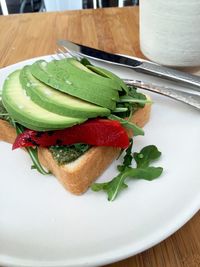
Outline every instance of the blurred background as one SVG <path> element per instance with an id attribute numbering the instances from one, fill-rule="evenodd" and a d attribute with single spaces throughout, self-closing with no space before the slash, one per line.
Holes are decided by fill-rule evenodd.
<path id="1" fill-rule="evenodd" d="M 115 7 L 121 7 L 126 6 L 137 5 L 139 4 L 139 0 L 0 0 L 1 5 L 0 6 L 0 15 L 14 14 L 16 13 L 39 12 L 57 11 L 70 10 L 81 9 L 92 8 Z"/>

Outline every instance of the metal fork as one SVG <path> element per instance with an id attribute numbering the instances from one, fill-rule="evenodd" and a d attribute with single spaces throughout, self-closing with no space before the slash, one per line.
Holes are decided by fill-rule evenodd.
<path id="1" fill-rule="evenodd" d="M 127 79 L 123 79 L 124 82 L 129 86 L 135 86 L 135 87 L 150 91 L 165 96 L 169 97 L 173 99 L 184 103 L 196 108 L 200 110 L 200 95 L 194 93 L 190 93 L 178 90 L 178 89 L 171 88 L 147 82 L 145 82 L 138 80 Z M 81 55 L 73 51 L 73 52 L 68 49 L 65 47 L 59 47 L 56 52 L 58 59 L 62 59 L 66 58 L 70 56 L 79 59 L 79 60 L 83 58 Z"/>

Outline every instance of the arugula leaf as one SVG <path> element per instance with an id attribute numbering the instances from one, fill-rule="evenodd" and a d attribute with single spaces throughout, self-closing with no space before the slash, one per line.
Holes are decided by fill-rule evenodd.
<path id="1" fill-rule="evenodd" d="M 16 131 L 17 135 L 18 135 L 24 132 L 24 127 L 22 125 L 18 124 L 12 119 L 11 120 L 12 124 L 16 129 Z"/>
<path id="2" fill-rule="evenodd" d="M 157 178 L 162 174 L 163 170 L 163 168 L 161 167 L 147 167 L 143 168 L 130 168 L 126 169 L 126 172 L 125 172 L 127 176 L 128 177 L 140 179 L 142 179 L 146 180 L 151 181 Z"/>
<path id="3" fill-rule="evenodd" d="M 129 86 L 129 90 L 128 95 L 136 99 L 146 100 L 147 98 L 145 97 L 147 96 L 142 93 L 138 92 L 136 87 L 134 86 Z"/>
<path id="4" fill-rule="evenodd" d="M 106 192 L 108 196 L 108 200 L 111 201 L 115 200 L 117 196 L 122 190 L 127 188 L 128 187 L 125 183 L 125 179 L 128 177 L 138 179 L 143 179 L 149 181 L 151 181 L 157 178 L 162 174 L 163 170 L 163 168 L 159 167 L 136 168 L 132 168 L 128 167 L 130 168 L 125 168 L 125 171 L 121 172 L 115 177 L 110 181 L 106 183 L 96 183 L 92 184 L 91 188 L 92 190 L 97 192 L 102 190 Z"/>
<path id="5" fill-rule="evenodd" d="M 91 62 L 86 58 L 82 58 L 80 61 L 80 63 L 84 65 L 84 66 L 91 65 L 92 66 Z"/>
<path id="6" fill-rule="evenodd" d="M 126 107 L 116 107 L 114 111 L 113 109 L 113 113 L 118 113 L 127 112 L 128 110 L 128 108 Z"/>
<path id="7" fill-rule="evenodd" d="M 137 164 L 137 167 L 140 168 L 148 167 L 151 161 L 153 161 L 157 159 L 161 156 L 161 152 L 159 151 L 158 151 L 157 147 L 153 145 L 149 145 L 142 149 L 139 153 L 135 152 L 134 154 L 134 158 Z"/>
<path id="8" fill-rule="evenodd" d="M 7 121 L 9 121 L 9 115 L 3 104 L 2 100 L 1 99 L 1 90 L 0 93 L 0 119 Z"/>
<path id="9" fill-rule="evenodd" d="M 143 179 L 149 181 L 151 181 L 157 178 L 161 175 L 163 171 L 163 167 L 155 167 L 149 166 L 150 162 L 160 157 L 161 154 L 155 146 L 151 145 L 144 148 L 138 153 L 134 153 L 135 157 L 132 156 L 131 152 L 132 146 L 132 142 L 127 150 L 126 149 L 126 154 L 124 158 L 123 165 L 117 167 L 120 172 L 118 175 L 108 182 L 100 183 L 96 183 L 92 184 L 91 189 L 96 192 L 103 191 L 107 193 L 108 199 L 110 201 L 114 201 L 120 192 L 128 187 L 125 182 L 126 178 Z M 136 161 L 137 167 L 135 168 L 130 167 L 133 157 Z M 139 155 L 143 155 L 140 159 Z"/>
<path id="10" fill-rule="evenodd" d="M 144 135 L 144 133 L 143 129 L 138 126 L 135 124 L 126 120 L 115 115 L 112 114 L 107 117 L 112 120 L 116 120 L 120 122 L 123 126 L 129 128 L 133 130 L 134 136 L 140 135 Z"/>
<path id="11" fill-rule="evenodd" d="M 117 116 L 118 116 L 121 118 L 125 118 L 130 117 L 133 113 L 139 109 L 144 107 L 146 103 L 151 103 L 151 101 L 147 99 L 145 95 L 141 93 L 137 92 L 137 88 L 133 86 L 126 86 L 126 89 L 122 90 L 124 91 L 119 91 L 119 95 L 120 97 L 116 104 L 116 108 L 127 108 L 127 111 L 124 111 L 118 112 Z M 114 113 L 116 112 L 111 112 Z"/>
<path id="12" fill-rule="evenodd" d="M 50 174 L 50 172 L 45 170 L 41 164 L 40 163 L 38 157 L 38 150 L 36 146 L 36 148 L 28 147 L 26 149 L 33 163 L 33 166 L 31 166 L 31 169 L 37 169 L 37 171 L 44 175 L 49 174 Z M 12 119 L 11 120 L 12 124 L 16 129 L 17 134 L 19 134 L 23 132 L 24 131 L 24 127 L 23 126 L 18 124 Z"/>
<path id="13" fill-rule="evenodd" d="M 152 101 L 145 98 L 145 99 L 130 97 L 132 96 L 128 96 L 124 95 L 126 96 L 121 96 L 118 102 L 124 103 L 122 102 L 135 103 L 145 104 L 148 103 L 152 103 Z"/>
<path id="14" fill-rule="evenodd" d="M 123 181 L 125 181 L 126 175 L 125 173 L 121 173 L 113 179 L 105 186 L 104 187 L 104 191 L 107 192 L 108 198 L 109 201 L 113 201 L 121 191 L 127 188 L 129 186 Z"/>
<path id="15" fill-rule="evenodd" d="M 126 154 L 124 158 L 123 164 L 126 168 L 126 166 L 130 166 L 132 162 L 132 157 L 133 159 L 132 154 L 132 149 L 133 143 L 133 139 L 130 140 L 130 145 L 129 146 L 126 150 Z"/>
<path id="16" fill-rule="evenodd" d="M 31 169 L 35 169 L 39 172 L 44 175 L 50 174 L 50 172 L 45 170 L 41 164 L 40 163 L 38 157 L 38 151 L 37 147 L 35 148 L 30 147 L 25 149 L 27 150 L 27 151 L 30 156 L 31 160 L 32 158 L 33 166 L 32 164 Z"/>
<path id="17" fill-rule="evenodd" d="M 115 177 L 110 181 L 106 183 L 96 183 L 92 184 L 91 188 L 92 190 L 97 192 L 102 190 L 106 192 L 108 196 L 108 200 L 111 201 L 112 201 L 116 198 L 119 193 L 119 192 L 128 187 L 125 183 L 124 181 L 126 177 L 125 174 L 126 173 L 121 173 Z"/>
<path id="18" fill-rule="evenodd" d="M 132 153 L 133 139 L 130 139 L 130 143 L 129 147 L 125 150 L 126 153 L 124 157 L 123 164 L 124 165 L 118 165 L 117 167 L 118 171 L 123 172 L 121 171 L 125 170 L 125 168 L 131 165 L 132 161 L 133 158 Z"/>

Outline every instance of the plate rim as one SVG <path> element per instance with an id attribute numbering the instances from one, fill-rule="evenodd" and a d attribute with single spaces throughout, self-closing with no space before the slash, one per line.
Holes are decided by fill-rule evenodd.
<path id="1" fill-rule="evenodd" d="M 198 196 L 192 201 L 188 208 L 184 211 L 184 215 L 179 218 L 168 227 L 165 232 L 160 233 L 156 231 L 153 236 L 155 238 L 151 238 L 148 243 L 141 245 L 138 249 L 133 252 L 131 249 L 132 245 L 130 244 L 126 245 L 119 249 L 113 249 L 106 258 L 102 258 L 102 252 L 96 256 L 92 256 L 89 258 L 82 258 L 79 260 L 74 260 L 70 262 L 66 260 L 58 261 L 42 261 L 24 260 L 20 258 L 11 257 L 9 256 L 5 256 L 0 254 L 0 264 L 4 266 L 15 267 L 21 266 L 22 267 L 79 267 L 84 266 L 82 267 L 96 266 L 113 263 L 136 255 L 158 244 L 173 234 L 189 221 L 200 209 L 200 195 Z M 39 56 L 20 61 L 2 68 L 0 68 L 0 72 L 6 71 L 12 68 L 16 68 L 20 63 L 24 65 L 34 60 L 43 59 L 48 59 L 56 56 L 52 54 L 50 55 Z"/>
<path id="2" fill-rule="evenodd" d="M 145 246 L 143 246 L 139 248 L 135 252 L 131 252 L 131 245 L 128 245 L 128 248 L 125 248 L 126 252 L 126 254 L 124 251 L 119 254 L 116 257 L 116 251 L 113 250 L 110 256 L 106 258 L 102 259 L 102 256 L 96 256 L 89 259 L 91 260 L 85 259 L 85 264 L 82 260 L 79 262 L 55 261 L 50 261 L 52 262 L 47 261 L 41 262 L 26 260 L 25 261 L 17 258 L 11 257 L 10 258 L 6 260 L 2 260 L 1 254 L 0 257 L 0 264 L 1 264 L 6 267 L 42 267 L 92 267 L 99 266 L 116 262 L 136 255 L 139 253 L 143 252 L 165 240 L 165 239 L 169 237 L 182 227 L 185 224 L 199 211 L 200 207 L 200 200 L 197 196 L 197 201 L 195 198 L 195 204 L 192 204 L 193 209 L 189 209 L 185 214 L 184 219 L 180 219 L 180 221 L 176 223 L 176 226 L 171 225 L 171 228 L 168 227 L 166 232 L 164 233 L 160 239 L 159 234 L 154 240 L 150 242 Z M 15 260 L 13 261 L 9 261 L 13 259 Z M 117 253 L 119 253 L 118 249 Z"/>

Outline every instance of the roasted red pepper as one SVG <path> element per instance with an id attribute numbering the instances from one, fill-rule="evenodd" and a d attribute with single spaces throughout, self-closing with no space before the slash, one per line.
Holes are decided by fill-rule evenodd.
<path id="1" fill-rule="evenodd" d="M 13 145 L 13 149 L 21 147 L 37 146 L 46 147 L 58 145 L 69 145 L 79 143 L 83 143 L 96 146 L 110 146 L 114 147 L 127 148 L 129 145 L 129 139 L 127 134 L 125 130 L 118 121 L 97 118 L 86 121 L 85 123 L 61 130 L 43 132 L 39 132 L 27 129 L 22 134 L 18 135 Z"/>

